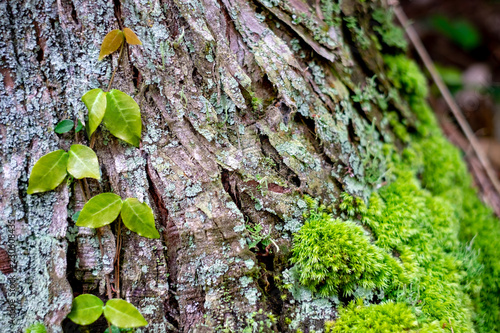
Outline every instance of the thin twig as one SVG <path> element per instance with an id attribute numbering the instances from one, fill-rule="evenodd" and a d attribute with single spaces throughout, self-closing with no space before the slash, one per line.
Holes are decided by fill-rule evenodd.
<path id="1" fill-rule="evenodd" d="M 122 57 L 125 41 L 124 41 L 121 46 L 120 48 L 120 52 L 118 60 L 117 65 L 114 70 L 112 74 L 112 76 L 108 85 L 107 91 L 109 91 L 113 82 L 114 78 L 115 75 L 118 68 L 119 68 Z"/>
<path id="2" fill-rule="evenodd" d="M 500 183 L 495 174 L 488 160 L 480 146 L 478 141 L 459 107 L 454 100 L 450 92 L 438 73 L 431 59 L 414 28 L 410 24 L 403 10 L 399 6 L 395 6 L 394 9 L 395 14 L 401 24 L 404 28 L 410 40 L 423 62 L 425 66 L 431 75 L 433 80 L 440 91 L 444 99 L 458 123 L 461 129 L 464 133 L 482 166 L 486 172 L 497 193 L 500 194 Z"/>
<path id="3" fill-rule="evenodd" d="M 85 187 L 84 187 L 87 194 L 86 197 L 87 198 L 86 201 L 88 201 L 90 197 L 90 189 L 86 178 L 83 178 L 83 183 Z"/>
<path id="4" fill-rule="evenodd" d="M 85 190 L 84 187 L 82 179 L 78 179 L 78 182 L 80 186 L 85 202 L 85 204 L 88 200 L 88 198 Z"/>
<path id="5" fill-rule="evenodd" d="M 89 144 L 90 149 L 94 149 L 93 148 L 95 144 L 96 139 L 96 135 L 95 132 L 91 135 L 90 142 L 90 146 Z"/>

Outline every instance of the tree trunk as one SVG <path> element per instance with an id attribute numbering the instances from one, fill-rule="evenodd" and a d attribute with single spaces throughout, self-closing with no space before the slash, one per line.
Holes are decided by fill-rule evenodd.
<path id="1" fill-rule="evenodd" d="M 403 146 L 386 120 L 380 97 L 397 93 L 386 78 L 383 61 L 370 20 L 374 9 L 383 7 L 383 3 L 346 0 L 339 5 L 330 1 L 226 0 L 82 1 L 78 0 L 6 1 L 0 3 L 0 69 L 2 76 L 0 127 L 2 145 L 0 254 L 2 258 L 0 325 L 9 332 L 21 332 L 34 322 L 43 322 L 50 332 L 73 331 L 78 328 L 64 317 L 70 312 L 73 297 L 83 292 L 105 297 L 105 274 L 119 290 L 115 295 L 135 304 L 150 323 L 144 332 L 184 332 L 241 331 L 247 324 L 248 314 L 262 310 L 279 318 L 270 330 L 287 332 L 286 317 L 301 323 L 296 328 L 321 330 L 325 320 L 335 320 L 337 304 L 331 300 L 320 304 L 311 300 L 291 301 L 280 283 L 282 270 L 288 269 L 292 235 L 303 224 L 304 193 L 328 205 L 336 202 L 342 191 L 365 199 L 381 184 L 386 167 L 380 153 L 385 142 Z M 102 239 L 105 255 L 102 259 L 97 236 L 92 229 L 76 227 L 72 217 L 85 203 L 79 183 L 66 182 L 50 193 L 26 195 L 28 177 L 35 162 L 44 154 L 57 149 L 68 149 L 75 140 L 88 145 L 87 137 L 70 134 L 58 135 L 52 130 L 61 119 L 85 120 L 86 110 L 80 96 L 92 88 L 106 88 L 119 59 L 117 53 L 98 63 L 99 45 L 107 32 L 124 27 L 132 28 L 143 42 L 143 46 L 127 46 L 112 87 L 130 94 L 141 107 L 143 126 L 141 148 L 133 147 L 111 136 L 105 129 L 98 130 L 95 148 L 102 172 L 102 181 L 88 181 L 92 195 L 107 191 L 146 202 L 153 208 L 161 240 L 150 240 L 122 229 L 119 277 L 113 266 L 118 224 L 103 228 Z M 416 119 L 396 97 L 389 102 L 401 121 L 411 128 Z M 258 234 L 272 238 L 271 246 L 249 248 L 248 241 L 258 241 Z M 263 229 L 252 236 L 248 230 L 260 225 Z M 102 320 L 92 330 L 106 328 Z"/>

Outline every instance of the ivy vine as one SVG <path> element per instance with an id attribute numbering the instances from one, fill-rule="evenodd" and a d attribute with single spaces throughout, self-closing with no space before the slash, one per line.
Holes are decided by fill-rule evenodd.
<path id="1" fill-rule="evenodd" d="M 101 179 L 97 155 L 92 148 L 95 142 L 95 133 L 101 123 L 116 137 L 136 147 L 140 145 L 142 126 L 140 108 L 131 96 L 117 89 L 110 89 L 117 69 L 120 64 L 125 43 L 132 45 L 143 45 L 136 34 L 128 27 L 122 30 L 113 30 L 104 37 L 98 60 L 100 61 L 120 48 L 119 62 L 111 77 L 107 90 L 93 89 L 83 95 L 82 100 L 88 110 L 88 120 L 85 127 L 90 143 L 90 147 L 77 143 L 72 145 L 67 152 L 61 149 L 49 153 L 41 157 L 34 165 L 30 175 L 27 193 L 34 194 L 53 190 L 63 182 L 68 175 L 78 180 L 86 202 L 81 211 L 76 214 L 77 218 L 76 226 L 96 229 L 102 256 L 104 255 L 101 239 L 101 227 L 105 226 L 117 221 L 117 253 L 115 269 L 115 283 L 119 284 L 119 259 L 121 221 L 130 230 L 143 237 L 155 239 L 160 237 L 155 225 L 154 216 L 151 207 L 135 198 L 123 199 L 115 193 L 102 193 L 88 199 L 90 192 L 85 178 Z M 72 309 L 67 317 L 78 325 L 90 325 L 103 314 L 108 323 L 108 331 L 112 332 L 111 325 L 121 328 L 132 328 L 144 326 L 148 324 L 137 308 L 127 301 L 112 297 L 109 277 L 105 275 L 108 299 L 105 305 L 101 299 L 91 294 L 81 294 L 73 300 Z M 75 130 L 75 136 L 85 126 L 78 120 L 77 124 L 67 119 L 58 123 L 54 131 L 60 134 Z M 115 286 L 119 294 L 119 286 Z"/>

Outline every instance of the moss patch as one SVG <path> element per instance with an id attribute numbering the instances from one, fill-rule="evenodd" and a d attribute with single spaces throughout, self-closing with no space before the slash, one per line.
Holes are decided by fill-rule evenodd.
<path id="1" fill-rule="evenodd" d="M 500 249 L 497 245 L 500 240 L 499 222 L 490 209 L 479 200 L 460 152 L 443 137 L 436 120 L 425 100 L 427 89 L 425 78 L 414 63 L 403 56 L 387 56 L 388 77 L 399 90 L 418 120 L 416 133 L 402 132 L 407 148 L 399 152 L 390 144 L 385 145 L 387 172 L 384 176 L 388 184 L 372 194 L 367 205 L 362 199 L 343 193 L 339 207 L 341 220 L 336 218 L 313 200 L 309 199 L 310 209 L 304 225 L 295 236 L 291 261 L 300 275 L 299 282 L 320 296 L 340 294 L 358 296 L 354 291 L 359 287 L 385 292 L 377 299 L 383 304 L 367 305 L 375 299 L 358 300 L 339 310 L 339 318 L 335 323 L 327 322 L 325 328 L 327 332 L 396 332 L 407 331 L 430 332 L 497 332 L 500 318 Z M 358 223 L 365 224 L 366 230 L 362 229 Z"/>
<path id="2" fill-rule="evenodd" d="M 500 240 L 499 222 L 491 210 L 480 201 L 475 190 L 471 186 L 471 178 L 462 159 L 461 152 L 444 138 L 437 124 L 435 117 L 424 99 L 428 95 L 425 80 L 414 62 L 403 56 L 389 56 L 384 58 L 389 68 L 388 77 L 407 99 L 412 110 L 419 120 L 418 133 L 410 146 L 403 154 L 406 161 L 400 167 L 412 172 L 415 178 L 421 179 L 421 186 L 428 191 L 431 195 L 449 206 L 448 213 L 451 219 L 458 221 L 448 226 L 455 229 L 459 245 L 454 248 L 455 255 L 463 266 L 465 277 L 461 283 L 462 289 L 471 298 L 473 311 L 472 316 L 476 330 L 480 332 L 498 332 L 500 328 L 500 279 L 500 248 L 496 245 Z M 474 250 L 478 255 L 472 259 L 470 254 Z"/>
<path id="3" fill-rule="evenodd" d="M 339 312 L 340 318 L 335 322 L 327 322 L 325 326 L 325 333 L 350 332 L 381 333 L 402 332 L 407 331 L 418 326 L 416 319 L 410 308 L 405 305 L 391 302 L 376 305 L 364 306 L 362 301 L 350 302 L 346 307 L 340 307 Z"/>
<path id="4" fill-rule="evenodd" d="M 339 294 L 352 295 L 358 286 L 369 290 L 377 288 L 385 289 L 396 280 L 393 276 L 398 265 L 393 258 L 379 248 L 370 243 L 369 238 L 364 233 L 362 228 L 353 222 L 336 219 L 324 211 L 324 207 L 318 207 L 314 205 L 309 214 L 304 225 L 294 237 L 291 262 L 296 264 L 300 283 L 308 287 L 319 295 L 325 297 Z"/>

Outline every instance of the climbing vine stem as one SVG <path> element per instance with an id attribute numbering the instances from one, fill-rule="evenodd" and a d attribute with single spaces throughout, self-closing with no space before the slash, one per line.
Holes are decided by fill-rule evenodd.
<path id="1" fill-rule="evenodd" d="M 110 81 L 108 85 L 107 90 L 109 92 L 111 88 L 111 86 L 114 80 L 114 77 L 121 63 L 123 52 L 124 47 L 125 43 L 122 43 L 120 49 L 119 57 L 118 58 L 117 65 L 113 71 Z"/>

